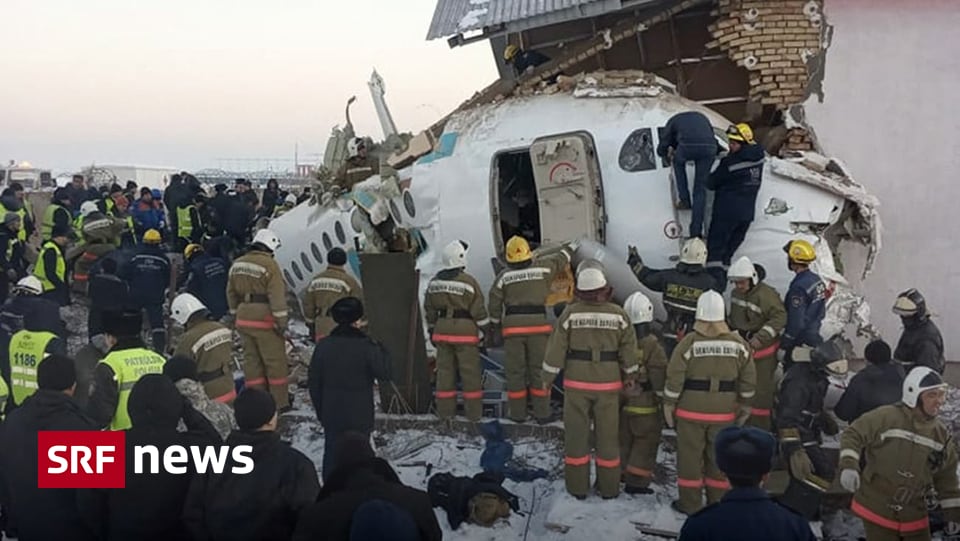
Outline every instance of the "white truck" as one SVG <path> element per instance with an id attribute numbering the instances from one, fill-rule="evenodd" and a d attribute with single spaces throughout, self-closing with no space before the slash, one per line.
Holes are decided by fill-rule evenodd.
<path id="1" fill-rule="evenodd" d="M 20 183 L 27 191 L 34 191 L 46 188 L 54 188 L 56 184 L 50 170 L 41 169 L 33 166 L 28 162 L 22 162 L 18 163 L 11 161 L 7 166 L 0 169 L 0 186 L 6 187 L 15 182 Z"/>

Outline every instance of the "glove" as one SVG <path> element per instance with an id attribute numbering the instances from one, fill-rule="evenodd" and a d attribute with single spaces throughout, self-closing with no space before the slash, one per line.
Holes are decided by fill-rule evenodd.
<path id="1" fill-rule="evenodd" d="M 737 416 L 735 420 L 735 424 L 740 427 L 744 426 L 747 421 L 751 415 L 751 407 L 747 405 L 740 405 L 739 410 Z"/>
<path id="2" fill-rule="evenodd" d="M 627 262 L 635 274 L 638 274 L 644 267 L 642 259 L 637 251 L 636 246 L 628 246 L 628 257 Z"/>
<path id="3" fill-rule="evenodd" d="M 785 361 L 786 355 L 786 350 L 782 349 L 778 349 L 776 353 L 776 358 L 778 362 L 778 363 L 782 363 Z"/>
<path id="4" fill-rule="evenodd" d="M 754 351 L 758 351 L 762 349 L 762 345 L 760 341 L 755 337 L 751 338 L 750 337 L 749 343 L 751 347 Z"/>
<path id="5" fill-rule="evenodd" d="M 670 429 L 675 428 L 675 423 L 674 414 L 676 407 L 675 403 L 665 402 L 663 405 L 663 412 L 665 423 Z"/>
<path id="6" fill-rule="evenodd" d="M 789 461 L 790 469 L 791 473 L 795 479 L 802 480 L 806 478 L 813 473 L 813 465 L 807 453 L 802 449 L 797 449 L 790 454 Z"/>
<path id="7" fill-rule="evenodd" d="M 832 415 L 825 411 L 820 413 L 821 429 L 823 433 L 829 436 L 834 436 L 838 434 L 840 430 L 837 421 Z"/>
<path id="8" fill-rule="evenodd" d="M 947 535 L 954 536 L 960 534 L 960 522 L 954 522 L 946 522 L 944 526 L 944 531 Z"/>
<path id="9" fill-rule="evenodd" d="M 840 483 L 843 488 L 849 492 L 853 493 L 857 492 L 860 486 L 860 474 L 857 470 L 851 469 L 845 469 L 841 471 L 840 479 Z M 950 524 L 956 524 L 955 522 Z"/>

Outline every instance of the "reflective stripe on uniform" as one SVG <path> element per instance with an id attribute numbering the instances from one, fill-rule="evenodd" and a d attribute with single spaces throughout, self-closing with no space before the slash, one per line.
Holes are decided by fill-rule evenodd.
<path id="1" fill-rule="evenodd" d="M 504 337 L 511 336 L 537 334 L 549 334 L 553 332 L 553 328 L 552 325 L 547 324 L 545 325 L 527 326 L 505 327 L 501 330 Z"/>
<path id="2" fill-rule="evenodd" d="M 548 397 L 550 394 L 550 392 L 541 388 L 531 387 L 529 390 L 530 395 L 537 397 Z"/>
<path id="3" fill-rule="evenodd" d="M 433 341 L 439 343 L 462 344 L 479 344 L 479 339 L 476 335 L 472 336 L 441 334 L 433 334 Z"/>
<path id="4" fill-rule="evenodd" d="M 236 399 L 237 395 L 235 389 L 231 389 L 229 392 L 217 397 L 212 398 L 214 401 L 222 403 L 228 403 Z"/>
<path id="5" fill-rule="evenodd" d="M 776 337 L 778 333 L 776 332 L 774 328 L 768 325 L 764 325 L 761 329 L 761 331 L 766 332 L 772 337 Z"/>
<path id="6" fill-rule="evenodd" d="M 264 266 L 254 263 L 243 261 L 236 261 L 231 267 L 229 271 L 229 275 L 245 275 L 257 278 L 261 278 L 269 272 Z"/>
<path id="7" fill-rule="evenodd" d="M 960 498 L 951 498 L 947 499 L 940 500 L 940 505 L 943 509 L 960 507 Z"/>
<path id="8" fill-rule="evenodd" d="M 142 348 L 135 348 L 112 352 L 99 362 L 108 366 L 113 372 L 119 393 L 117 408 L 110 422 L 109 429 L 115 431 L 130 428 L 132 424 L 127 409 L 130 391 L 143 375 L 154 373 L 161 373 L 166 359 L 155 352 Z"/>
<path id="9" fill-rule="evenodd" d="M 281 311 L 276 311 L 272 312 L 272 315 L 276 318 L 283 318 L 288 317 L 288 312 L 287 310 L 283 310 Z"/>
<path id="10" fill-rule="evenodd" d="M 309 292 L 320 291 L 328 291 L 338 293 L 347 293 L 351 290 L 346 282 L 340 279 L 323 277 L 319 277 L 311 281 L 307 289 Z"/>
<path id="11" fill-rule="evenodd" d="M 767 417 L 771 416 L 771 410 L 769 409 L 751 408 L 750 412 L 752 416 L 763 417 Z"/>
<path id="12" fill-rule="evenodd" d="M 740 396 L 745 399 L 749 399 L 754 397 L 756 393 L 755 391 L 745 391 L 747 392 L 742 392 L 741 391 Z"/>
<path id="13" fill-rule="evenodd" d="M 523 399 L 527 397 L 527 390 L 526 389 L 518 391 L 508 391 L 507 395 L 509 399 Z"/>
<path id="14" fill-rule="evenodd" d="M 220 328 L 209 332 L 199 338 L 193 345 L 191 349 L 192 353 L 196 356 L 201 350 L 209 351 L 223 344 L 230 344 L 232 347 L 233 339 L 232 331 L 225 328 Z"/>
<path id="15" fill-rule="evenodd" d="M 34 268 L 34 276 L 38 278 L 42 283 L 44 292 L 55 290 L 54 284 L 47 278 L 47 270 L 44 256 L 47 250 L 54 250 L 57 255 L 56 262 L 55 274 L 61 282 L 65 282 L 66 274 L 66 264 L 59 246 L 50 240 L 43 244 L 42 249 Z"/>
<path id="16" fill-rule="evenodd" d="M 443 391 L 437 390 L 435 394 L 436 398 L 441 399 L 445 399 L 456 398 L 457 390 L 449 391 Z"/>
<path id="17" fill-rule="evenodd" d="M 249 320 L 237 319 L 235 323 L 238 328 L 266 329 L 273 329 L 275 325 L 274 321 L 271 320 L 267 321 L 253 320 Z"/>
<path id="18" fill-rule="evenodd" d="M 555 367 L 550 365 L 545 362 L 542 365 L 542 370 L 549 373 L 554 374 L 558 374 L 561 370 L 561 368 Z"/>
<path id="19" fill-rule="evenodd" d="M 541 280 L 551 273 L 548 268 L 537 267 L 518 270 L 511 270 L 503 273 L 496 286 L 501 289 L 504 286 L 520 282 Z"/>
<path id="20" fill-rule="evenodd" d="M 639 371 L 641 365 L 637 364 L 629 367 L 628 367 L 622 371 L 627 374 L 632 374 Z"/>
<path id="21" fill-rule="evenodd" d="M 581 457 L 575 457 L 565 456 L 564 461 L 566 465 L 573 466 L 581 466 L 588 465 L 590 459 L 589 454 Z"/>
<path id="22" fill-rule="evenodd" d="M 900 532 L 912 532 L 929 528 L 929 517 L 927 516 L 915 521 L 907 522 L 900 522 L 881 516 L 874 512 L 868 509 L 855 499 L 851 503 L 851 511 L 863 519 L 882 527 Z"/>
<path id="23" fill-rule="evenodd" d="M 745 169 L 761 166 L 765 163 L 765 159 L 760 159 L 762 160 L 742 162 L 729 166 L 728 169 L 729 172 L 734 172 Z"/>
<path id="24" fill-rule="evenodd" d="M 705 340 L 694 342 L 690 347 L 687 353 L 695 357 L 711 357 L 715 356 L 728 357 L 738 357 L 741 355 L 747 355 L 747 351 L 743 344 L 737 341 L 731 340 Z"/>
<path id="25" fill-rule="evenodd" d="M 695 412 L 679 408 L 674 412 L 677 418 L 693 421 L 713 423 L 730 422 L 734 421 L 736 417 L 734 413 L 707 413 Z"/>
<path id="26" fill-rule="evenodd" d="M 653 474 L 651 470 L 648 470 L 630 465 L 625 468 L 626 473 L 636 476 L 643 477 L 652 477 Z"/>
<path id="27" fill-rule="evenodd" d="M 703 479 L 686 479 L 678 477 L 677 482 L 678 486 L 682 488 L 701 488 L 703 485 Z"/>
<path id="28" fill-rule="evenodd" d="M 453 280 L 435 280 L 430 282 L 427 288 L 427 294 L 451 294 L 460 296 L 471 295 L 476 292 L 472 285 L 467 283 Z"/>
<path id="29" fill-rule="evenodd" d="M 754 352 L 753 354 L 753 358 L 756 359 L 764 358 L 776 354 L 776 353 L 780 346 L 780 342 L 777 341 L 765 348 Z"/>
<path id="30" fill-rule="evenodd" d="M 681 396 L 681 392 L 675 392 L 665 387 L 663 391 L 663 395 L 668 398 L 675 399 L 679 398 Z"/>
<path id="31" fill-rule="evenodd" d="M 627 328 L 629 323 L 621 314 L 598 312 L 579 312 L 569 316 L 563 323 L 564 329 L 589 329 L 612 330 L 621 330 Z"/>
<path id="32" fill-rule="evenodd" d="M 880 434 L 881 442 L 889 438 L 895 438 L 908 440 L 919 445 L 927 447 L 936 451 L 943 451 L 944 445 L 929 438 L 903 429 L 890 429 Z"/>
<path id="33" fill-rule="evenodd" d="M 739 306 L 758 313 L 762 314 L 763 310 L 757 305 L 751 302 L 738 298 L 731 298 L 731 303 L 734 305 Z"/>
<path id="34" fill-rule="evenodd" d="M 564 384 L 564 388 L 579 390 L 604 392 L 609 391 L 618 391 L 622 389 L 622 381 L 601 383 L 585 382 L 575 380 L 565 379 Z"/>
<path id="35" fill-rule="evenodd" d="M 597 467 L 612 468 L 619 468 L 621 464 L 621 461 L 619 457 L 615 459 L 603 459 L 599 457 L 595 457 L 595 460 Z"/>
<path id="36" fill-rule="evenodd" d="M 462 395 L 465 400 L 475 400 L 483 398 L 483 390 L 477 391 L 462 391 Z"/>
<path id="37" fill-rule="evenodd" d="M 724 490 L 730 490 L 731 486 L 728 480 L 724 479 L 714 479 L 707 477 L 704 481 L 707 487 L 712 488 Z"/>
<path id="38" fill-rule="evenodd" d="M 488 318 L 487 318 L 480 320 L 475 322 L 475 323 L 478 327 L 482 327 L 486 326 L 492 321 Z"/>
<path id="39" fill-rule="evenodd" d="M 840 459 L 846 458 L 850 458 L 856 461 L 860 461 L 860 454 L 856 450 L 850 449 L 842 449 L 839 454 Z"/>
<path id="40" fill-rule="evenodd" d="M 644 407 L 638 406 L 625 406 L 622 410 L 624 413 L 636 415 L 647 415 L 654 414 L 658 413 L 658 408 L 655 406 Z"/>
<path id="41" fill-rule="evenodd" d="M 267 380 L 264 376 L 260 378 L 245 380 L 245 387 L 250 387 L 260 385 L 266 385 Z"/>

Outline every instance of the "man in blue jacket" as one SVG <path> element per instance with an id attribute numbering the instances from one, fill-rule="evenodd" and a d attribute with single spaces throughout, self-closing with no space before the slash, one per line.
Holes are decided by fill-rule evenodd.
<path id="1" fill-rule="evenodd" d="M 692 218 L 689 231 L 689 237 L 703 237 L 702 227 L 706 203 L 706 184 L 718 147 L 712 126 L 707 118 L 700 112 L 688 111 L 677 114 L 670 118 L 660 137 L 657 154 L 662 157 L 667 157 L 671 148 L 673 152 L 672 160 L 678 196 L 677 208 L 683 210 L 692 209 Z M 686 164 L 691 161 L 695 163 L 695 173 L 692 202 L 688 183 Z"/>
<path id="2" fill-rule="evenodd" d="M 186 292 L 192 294 L 204 304 L 209 311 L 212 319 L 219 320 L 225 316 L 229 309 L 226 298 L 228 271 L 227 263 L 222 259 L 206 252 L 200 244 L 188 244 L 184 251 L 185 267 L 178 279 L 178 289 L 185 286 Z"/>
<path id="3" fill-rule="evenodd" d="M 688 518 L 680 532 L 679 541 L 812 541 L 816 539 L 807 521 L 800 515 L 772 499 L 762 486 L 768 475 L 777 443 L 771 434 L 758 428 L 730 426 L 720 431 L 716 437 L 715 446 L 717 465 L 727 476 L 732 488 L 719 502 L 708 506 Z"/>
<path id="4" fill-rule="evenodd" d="M 788 256 L 788 268 L 796 274 L 787 291 L 784 304 L 787 310 L 787 321 L 780 340 L 780 348 L 783 352 L 781 357 L 785 362 L 784 370 L 788 369 L 792 360 L 792 350 L 798 346 L 807 346 L 814 348 L 824 342 L 819 331 L 825 314 L 827 295 L 826 286 L 819 275 L 810 270 L 810 266 L 816 259 L 815 249 L 807 240 L 797 239 L 789 242 L 783 247 Z"/>
<path id="5" fill-rule="evenodd" d="M 742 243 L 755 215 L 756 198 L 761 185 L 765 155 L 763 147 L 755 143 L 752 130 L 749 125 L 742 123 L 728 127 L 729 154 L 723 158 L 708 180 L 707 187 L 715 191 L 710 228 L 708 236 L 708 260 L 706 266 L 721 285 L 726 283 L 726 271 L 730 266 L 732 257 Z"/>
<path id="6" fill-rule="evenodd" d="M 136 308 L 145 312 L 151 328 L 153 350 L 159 353 L 164 353 L 166 346 L 166 329 L 163 308 L 167 290 L 171 282 L 171 269 L 169 259 L 160 245 L 162 239 L 158 230 L 150 229 L 143 236 L 143 243 L 128 264 L 122 268 L 120 277 L 129 284 L 131 302 Z"/>
<path id="7" fill-rule="evenodd" d="M 165 229 L 165 218 L 163 210 L 159 208 L 158 203 L 154 198 L 152 190 L 144 186 L 140 191 L 140 198 L 131 206 L 131 214 L 134 220 L 137 235 L 142 237 L 145 232 L 150 229 L 154 229 L 163 232 Z"/>

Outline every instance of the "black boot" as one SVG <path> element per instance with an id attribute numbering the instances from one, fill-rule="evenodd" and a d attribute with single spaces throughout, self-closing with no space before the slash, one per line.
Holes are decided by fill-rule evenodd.
<path id="1" fill-rule="evenodd" d="M 625 485 L 624 492 L 631 495 L 638 495 L 653 494 L 654 492 L 653 490 L 647 487 L 642 487 L 629 485 Z"/>

